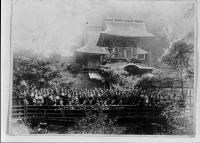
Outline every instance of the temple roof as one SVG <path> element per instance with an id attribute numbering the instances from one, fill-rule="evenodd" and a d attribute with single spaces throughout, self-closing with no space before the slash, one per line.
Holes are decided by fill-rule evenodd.
<path id="1" fill-rule="evenodd" d="M 105 55 L 110 53 L 106 50 L 106 48 L 98 46 L 97 47 L 97 43 L 99 36 L 100 30 L 101 32 L 101 27 L 97 26 L 87 26 L 86 29 L 84 39 L 85 37 L 84 46 L 74 51 L 78 52 L 90 54 L 101 55 Z"/>
<path id="2" fill-rule="evenodd" d="M 137 63 L 129 63 L 127 64 L 126 64 L 122 66 L 121 67 L 121 68 L 125 68 L 129 66 L 134 66 L 142 70 L 153 70 L 154 68 L 143 64 Z"/>
<path id="3" fill-rule="evenodd" d="M 85 45 L 87 46 L 84 46 L 76 50 L 76 52 L 85 53 L 89 54 L 104 55 L 108 54 L 108 51 L 105 49 L 101 47 L 93 46 L 89 45 Z"/>
<path id="4" fill-rule="evenodd" d="M 123 21 L 118 22 L 114 21 L 115 22 L 111 21 L 107 21 L 105 22 L 106 26 L 106 30 L 101 32 L 101 34 L 113 35 L 117 36 L 128 37 L 153 37 L 154 35 L 149 33 L 147 30 L 144 22 L 139 22 L 133 21 L 129 22 Z"/>

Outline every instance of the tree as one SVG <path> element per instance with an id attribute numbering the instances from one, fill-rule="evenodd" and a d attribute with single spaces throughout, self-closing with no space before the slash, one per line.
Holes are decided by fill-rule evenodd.
<path id="1" fill-rule="evenodd" d="M 91 110 L 86 112 L 86 117 L 84 117 L 81 119 L 75 122 L 75 124 L 73 128 L 67 130 L 66 133 L 79 134 L 118 134 L 122 133 L 122 129 L 121 131 L 119 127 L 118 129 L 116 122 L 117 124 L 117 119 L 112 119 L 107 116 L 109 115 L 104 114 L 102 108 L 100 107 L 96 109 L 95 112 Z"/>
<path id="2" fill-rule="evenodd" d="M 111 58 L 113 54 L 113 50 L 114 46 L 112 42 L 109 40 L 105 40 L 105 44 L 107 49 L 109 53 L 109 55 L 105 57 L 107 62 L 108 61 L 111 59 Z"/>
<path id="3" fill-rule="evenodd" d="M 194 45 L 187 42 L 189 40 L 185 40 L 189 38 L 190 35 L 188 35 L 183 39 L 173 43 L 171 46 L 161 58 L 161 61 L 167 65 L 173 70 L 180 72 L 181 80 L 182 96 L 184 96 L 183 87 L 183 74 L 184 70 L 187 70 L 190 64 L 191 58 L 193 51 L 193 49 Z"/>
<path id="4" fill-rule="evenodd" d="M 18 56 L 14 55 L 13 64 L 13 87 L 15 90 L 17 86 L 18 88 L 18 85 L 21 85 L 22 81 L 27 85 L 26 87 L 34 86 L 39 87 L 45 87 L 49 86 L 49 81 L 50 81 L 56 78 L 60 78 L 61 77 L 60 72 L 61 72 L 60 68 L 56 65 L 53 65 L 49 60 L 34 58 L 29 58 L 25 57 L 22 55 Z"/>

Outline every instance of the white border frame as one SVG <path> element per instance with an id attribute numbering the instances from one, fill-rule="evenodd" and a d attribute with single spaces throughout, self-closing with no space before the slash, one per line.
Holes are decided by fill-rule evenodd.
<path id="1" fill-rule="evenodd" d="M 199 72 L 197 75 L 197 71 L 200 71 L 200 66 L 199 59 L 198 55 L 200 55 L 200 51 L 197 49 L 199 45 L 200 37 L 197 36 L 196 38 L 198 42 L 195 43 L 196 48 L 195 53 L 195 73 L 196 71 L 195 77 L 198 78 L 196 84 L 195 82 L 196 88 L 196 99 L 195 97 L 196 103 L 196 126 L 195 137 L 183 136 L 159 136 L 151 135 L 147 136 L 147 135 L 143 136 L 129 135 L 76 135 L 47 135 L 49 136 L 43 135 L 39 135 L 17 136 L 12 136 L 8 135 L 8 113 L 9 109 L 8 106 L 9 100 L 10 78 L 11 65 L 12 65 L 10 60 L 12 56 L 10 46 L 10 22 L 11 4 L 11 0 L 2 0 L 2 12 L 1 16 L 3 22 L 1 26 L 2 33 L 1 40 L 2 40 L 1 47 L 2 52 L 1 55 L 1 68 L 2 66 L 1 73 L 2 74 L 1 85 L 1 140 L 3 142 L 29 142 L 27 141 L 34 142 L 164 142 L 162 143 L 171 142 L 181 143 L 196 142 L 200 142 L 200 99 L 197 94 L 200 93 L 200 88 L 198 88 L 199 83 L 200 79 Z M 200 1 L 196 0 L 197 4 L 198 13 L 197 18 L 198 16 L 198 21 L 196 24 L 196 31 L 200 32 L 198 25 L 200 17 L 199 11 L 200 5 Z"/>

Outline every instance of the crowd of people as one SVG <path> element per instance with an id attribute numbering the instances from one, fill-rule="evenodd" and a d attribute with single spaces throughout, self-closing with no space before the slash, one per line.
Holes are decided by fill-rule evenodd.
<path id="1" fill-rule="evenodd" d="M 58 87 L 54 87 L 52 88 L 43 88 L 39 89 L 33 88 L 29 91 L 25 90 L 21 92 L 19 97 L 19 102 L 29 105 L 40 105 L 38 106 L 46 105 L 50 105 L 54 106 L 59 105 L 59 106 L 72 105 L 95 105 L 99 106 L 116 105 L 137 105 L 141 106 L 150 105 L 154 106 L 159 105 L 163 102 L 168 101 L 172 101 L 176 98 L 176 94 L 170 94 L 167 92 L 163 92 L 157 89 L 151 89 L 143 90 L 139 88 L 129 89 L 122 89 L 124 90 L 116 89 L 103 89 L 99 88 L 91 89 L 70 89 Z"/>

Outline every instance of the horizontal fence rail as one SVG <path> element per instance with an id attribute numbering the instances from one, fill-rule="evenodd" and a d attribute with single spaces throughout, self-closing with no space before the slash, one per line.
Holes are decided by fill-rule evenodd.
<path id="1" fill-rule="evenodd" d="M 15 118 L 23 118 L 25 114 L 24 106 L 23 105 L 20 105 L 16 106 L 12 106 L 12 117 Z"/>
<path id="2" fill-rule="evenodd" d="M 162 109 L 160 106 L 146 106 L 126 105 L 117 105 L 101 106 L 86 105 L 88 106 L 80 105 L 75 105 L 69 106 L 71 105 L 65 106 L 39 106 L 29 105 L 23 106 L 19 105 L 21 106 L 13 106 L 12 109 L 12 117 L 15 118 L 24 118 L 32 120 L 41 121 L 52 121 L 63 122 L 61 121 L 67 122 L 80 120 L 81 118 L 86 117 L 86 116 L 88 112 L 92 112 L 94 113 L 100 110 L 101 109 L 103 113 L 107 114 L 110 117 L 122 119 L 133 118 L 144 118 L 153 119 L 160 118 L 160 114 Z"/>

